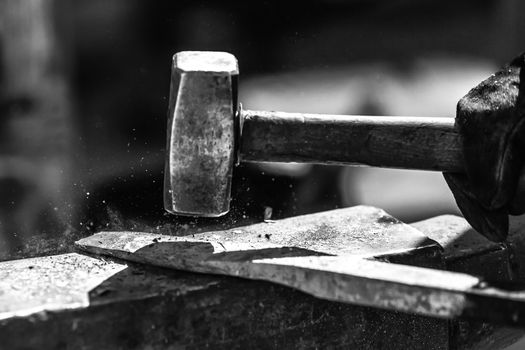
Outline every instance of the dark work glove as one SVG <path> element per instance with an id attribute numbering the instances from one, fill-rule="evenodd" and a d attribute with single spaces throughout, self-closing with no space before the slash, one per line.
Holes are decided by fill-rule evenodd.
<path id="1" fill-rule="evenodd" d="M 444 173 L 445 178 L 454 195 L 459 208 L 472 227 L 492 241 L 504 241 L 508 233 L 508 214 L 517 215 L 525 212 L 525 193 L 518 192 L 518 185 L 521 169 L 525 162 L 525 52 L 502 69 L 478 85 L 459 101 L 457 108 L 456 125 L 462 138 L 466 174 Z"/>

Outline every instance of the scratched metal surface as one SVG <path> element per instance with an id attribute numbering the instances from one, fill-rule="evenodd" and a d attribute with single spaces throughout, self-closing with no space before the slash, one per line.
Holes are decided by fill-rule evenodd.
<path id="1" fill-rule="evenodd" d="M 252 243 L 256 245 L 274 244 L 285 246 L 298 247 L 332 255 L 340 255 L 347 254 L 369 256 L 376 256 L 408 251 L 417 249 L 434 251 L 439 249 L 437 244 L 412 227 L 394 218 L 381 209 L 365 206 L 353 207 L 294 217 L 224 230 L 216 230 L 204 233 L 192 234 L 192 238 L 220 240 L 224 242 L 239 242 Z"/>
<path id="2" fill-rule="evenodd" d="M 41 278 L 42 297 L 33 294 L 34 291 L 21 289 L 12 292 L 24 297 L 26 301 L 39 300 L 43 303 L 40 313 L 34 307 L 31 314 L 24 316 L 19 315 L 0 319 L 1 348 L 12 349 L 44 348 L 85 349 L 154 349 L 177 348 L 197 349 L 204 348 L 224 349 L 313 348 L 388 348 L 388 344 L 396 344 L 408 350 L 422 345 L 427 349 L 448 349 L 447 321 L 325 301 L 276 284 L 218 276 L 195 274 L 130 264 L 125 269 L 110 276 L 93 289 L 86 288 L 82 300 L 89 301 L 89 305 L 71 304 L 65 296 L 60 298 L 64 305 L 53 309 L 44 303 L 50 296 L 45 291 L 55 292 L 61 288 L 47 288 L 47 284 L 60 285 L 66 277 L 59 271 L 78 268 L 80 272 L 68 277 L 70 285 L 63 286 L 62 297 L 74 284 L 87 285 L 82 281 L 87 275 L 81 265 L 93 265 L 94 270 L 103 270 L 112 274 L 111 262 L 101 263 L 98 258 L 63 255 L 49 260 L 62 260 L 57 265 L 46 264 L 44 258 L 37 258 L 32 262 L 41 264 L 41 268 L 36 270 L 35 277 Z M 54 280 L 45 276 L 56 268 Z M 10 299 L 0 299 L 3 306 L 8 306 Z M 13 309 L 21 309 L 12 304 Z"/>
<path id="3" fill-rule="evenodd" d="M 361 206 L 314 214 L 227 230 L 220 230 L 209 233 L 191 234 L 185 237 L 209 238 L 216 241 L 219 235 L 226 246 L 245 239 L 245 247 L 262 248 L 273 248 L 277 246 L 291 246 L 302 249 L 304 255 L 313 250 L 332 255 L 351 254 L 367 256 L 399 256 L 408 263 L 417 258 L 430 264 L 436 260 L 436 256 L 440 251 L 440 247 L 413 228 L 396 220 L 380 209 Z M 84 307 L 88 305 L 88 292 L 115 274 L 119 275 L 128 267 L 126 263 L 93 258 L 83 255 L 73 253 L 53 256 L 0 262 L 0 315 L 5 318 L 16 314 L 25 315 L 44 310 Z M 159 235 L 144 234 L 144 240 L 131 240 L 128 245 L 129 249 L 146 246 Z M 158 245 L 158 256 L 170 256 L 174 254 L 173 246 Z M 124 234 L 115 236 L 115 246 L 123 243 Z M 210 250 L 205 246 L 202 250 L 193 250 L 194 253 L 206 254 Z M 188 247 L 181 247 L 186 255 L 193 252 Z M 96 238 L 90 237 L 86 242 L 96 242 Z M 289 255 L 297 255 L 298 249 L 294 249 Z M 287 256 L 283 253 L 274 251 L 274 255 Z M 177 241 L 177 236 L 168 238 Z M 124 293 L 125 287 L 118 293 Z"/>
<path id="4" fill-rule="evenodd" d="M 7 285 L 16 287 L 0 289 L 9 293 L 0 296 L 1 309 L 16 312 L 26 317 L 6 317 L 0 320 L 0 334 L 9 335 L 9 345 L 46 344 L 55 347 L 65 343 L 91 348 L 111 344 L 133 348 L 148 344 L 211 345 L 221 347 L 245 345 L 251 347 L 263 344 L 271 347 L 292 346 L 286 339 L 300 339 L 312 346 L 344 346 L 383 348 L 388 344 L 402 344 L 409 348 L 420 346 L 430 349 L 445 348 L 459 344 L 461 348 L 501 348 L 500 344 L 511 344 L 520 333 L 508 328 L 485 324 L 475 328 L 457 328 L 439 320 L 325 301 L 277 285 L 254 281 L 245 281 L 226 277 L 183 273 L 74 254 L 0 263 L 0 275 Z M 23 281 L 17 281 L 18 274 L 9 273 L 29 270 L 35 280 L 40 281 L 40 288 L 24 288 Z M 433 222 L 436 231 L 448 222 L 450 228 L 458 227 L 458 221 L 441 217 L 439 225 Z M 249 337 L 235 335 L 234 329 L 255 329 L 259 329 Z M 153 242 L 149 235 L 150 242 L 143 238 L 128 246 L 129 250 Z M 34 334 L 31 339 L 11 336 L 21 332 Z M 276 246 L 265 237 L 259 245 Z M 224 337 L 216 337 L 213 332 L 218 326 Z M 409 249 L 408 256 L 424 252 Z M 272 320 L 287 320 L 284 324 L 276 325 Z M 319 318 L 314 315 L 321 311 L 324 316 Z M 325 331 L 315 332 L 320 326 Z M 126 337 L 115 336 L 116 332 Z M 431 231 L 432 223 L 426 228 Z M 59 307 L 57 300 L 64 303 Z M 183 326 L 192 323 L 190 328 Z M 347 330 L 341 333 L 341 327 Z"/>
<path id="5" fill-rule="evenodd" d="M 76 242 L 79 248 L 91 253 L 109 256 L 145 264 L 195 272 L 218 274 L 272 282 L 285 285 L 324 299 L 436 317 L 456 318 L 463 317 L 521 326 L 525 321 L 525 288 L 521 285 L 489 283 L 473 275 L 370 261 L 359 245 L 353 251 L 348 249 L 326 249 L 327 245 L 318 245 L 319 238 L 312 239 L 300 218 L 296 222 L 288 219 L 277 222 L 271 235 L 265 226 L 255 225 L 234 230 L 210 232 L 183 237 L 175 237 L 136 232 L 103 232 Z M 376 224 L 388 222 L 392 225 L 403 225 L 377 208 L 357 207 L 356 211 L 367 214 L 368 222 L 359 229 L 368 237 L 374 237 Z M 338 248 L 346 243 L 338 240 L 338 236 L 352 235 L 353 230 L 346 225 L 334 236 L 328 228 L 317 230 L 337 242 Z M 296 234 L 306 237 L 303 241 L 289 240 Z M 359 223 L 359 214 L 352 216 L 354 223 Z M 414 251 L 424 251 L 424 249 L 409 247 Z M 442 247 L 434 245 L 439 254 Z M 323 222 L 318 216 L 315 221 Z M 426 238 L 424 242 L 434 242 Z M 467 261 L 468 254 L 463 253 Z M 328 215 L 332 212 L 318 214 Z M 274 234 L 278 239 L 272 240 Z"/>
<path id="6" fill-rule="evenodd" d="M 75 254 L 63 255 L 0 263 L 0 274 L 6 286 L 7 293 L 0 297 L 0 303 L 3 317 L 0 321 L 0 336 L 4 335 L 10 348 L 44 346 L 51 348 L 61 346 L 94 349 L 104 347 L 140 348 L 146 346 L 161 348 L 166 344 L 198 348 L 209 346 L 216 348 L 229 348 L 233 347 L 256 348 L 260 347 L 287 348 L 294 346 L 299 338 L 306 348 L 342 346 L 365 348 L 384 348 L 386 344 L 402 344 L 411 349 L 420 343 L 431 349 L 446 349 L 448 342 L 446 321 L 326 301 L 279 285 L 256 281 L 247 281 L 228 277 L 186 273 Z M 371 234 L 384 225 L 405 227 L 408 234 L 400 241 L 405 241 L 408 247 L 390 256 L 403 255 L 406 261 L 414 263 L 406 256 L 417 257 L 429 264 L 437 262 L 434 254 L 440 250 L 435 244 L 422 245 L 421 241 L 428 243 L 424 236 L 391 218 L 381 210 L 363 207 L 339 211 L 347 220 L 338 220 L 339 224 L 331 223 L 329 216 L 325 216 L 325 225 L 317 228 L 310 225 L 319 219 L 304 217 L 285 225 L 290 233 L 310 231 L 311 237 L 321 236 L 323 227 L 330 226 L 341 235 L 348 231 L 343 229 L 352 216 L 356 216 L 356 223 L 370 221 Z M 275 246 L 278 235 L 265 236 L 276 223 L 265 223 L 258 226 L 261 230 L 261 237 L 256 236 L 259 245 Z M 391 250 L 380 245 L 368 246 L 355 239 L 355 251 L 381 255 Z M 18 277 L 27 270 L 33 281 L 40 281 L 33 287 L 24 289 L 24 280 Z M 31 338 L 12 336 L 31 333 Z M 338 237 L 332 232 L 325 240 Z M 225 236 L 237 234 L 232 229 Z M 377 338 L 377 331 L 384 335 Z"/>

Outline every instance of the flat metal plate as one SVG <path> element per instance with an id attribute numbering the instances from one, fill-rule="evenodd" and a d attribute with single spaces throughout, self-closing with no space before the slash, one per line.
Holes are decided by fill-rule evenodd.
<path id="1" fill-rule="evenodd" d="M 133 232 L 103 232 L 76 242 L 79 248 L 91 253 L 105 255 L 145 264 L 201 273 L 219 274 L 272 282 L 288 286 L 324 299 L 442 318 L 469 317 L 513 324 L 525 324 L 525 286 L 514 285 L 509 289 L 492 286 L 480 278 L 466 274 L 387 263 L 364 259 L 375 257 L 370 253 L 379 246 L 374 243 L 385 231 L 389 242 L 395 242 L 395 232 L 418 232 L 375 208 L 357 207 L 356 211 L 366 213 L 361 221 L 359 215 L 350 216 L 351 220 L 341 220 L 336 212 L 331 220 L 324 221 L 318 216 L 312 221 L 319 225 L 329 222 L 335 225 L 320 228 L 316 231 L 307 231 L 308 219 L 300 217 L 278 221 L 269 229 L 267 224 L 251 226 L 247 228 L 197 234 L 190 237 L 175 237 Z M 420 235 L 419 245 L 412 246 L 413 251 L 436 244 L 425 237 Z M 384 254 L 398 251 L 381 240 Z M 364 245 L 357 244 L 352 247 L 351 242 L 367 241 Z M 331 216 L 330 212 L 317 214 Z"/>

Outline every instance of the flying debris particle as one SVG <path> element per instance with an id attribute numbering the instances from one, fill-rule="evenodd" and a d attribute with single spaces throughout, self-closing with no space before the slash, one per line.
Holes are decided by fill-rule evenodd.
<path id="1" fill-rule="evenodd" d="M 264 220 L 270 220 L 272 216 L 273 211 L 272 207 L 266 206 L 264 208 Z"/>
<path id="2" fill-rule="evenodd" d="M 273 211 L 272 207 L 266 206 L 264 208 L 264 222 L 267 223 L 274 223 L 275 221 L 271 219 L 273 212 Z"/>

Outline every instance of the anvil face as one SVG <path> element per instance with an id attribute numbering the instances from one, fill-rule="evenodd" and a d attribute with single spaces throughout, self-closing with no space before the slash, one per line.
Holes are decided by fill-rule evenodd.
<path id="1" fill-rule="evenodd" d="M 231 229 L 208 232 L 179 237 L 132 232 L 103 232 L 76 242 L 79 248 L 88 252 L 153 265 L 201 273 L 210 273 L 265 280 L 292 287 L 321 298 L 406 311 L 412 311 L 419 307 L 421 313 L 450 317 L 455 310 L 451 304 L 441 303 L 436 309 L 435 304 L 429 303 L 426 309 L 405 300 L 394 300 L 386 295 L 380 298 L 382 287 L 381 283 L 366 287 L 361 283 L 369 277 L 388 281 L 389 275 L 403 276 L 408 284 L 423 277 L 416 272 L 404 271 L 407 266 L 397 265 L 389 269 L 381 269 L 382 265 L 391 267 L 395 264 L 380 263 L 376 266 L 370 259 L 428 266 L 439 266 L 442 248 L 415 229 L 401 222 L 379 209 L 362 206 L 307 215 Z M 429 278 L 440 283 L 450 282 L 437 271 Z M 425 298 L 434 298 L 434 294 L 419 293 Z M 465 283 L 475 284 L 479 281 L 473 277 Z M 398 293 L 405 292 L 397 288 Z"/>
<path id="2" fill-rule="evenodd" d="M 415 229 L 397 220 L 379 209 L 368 207 L 354 207 L 233 229 L 203 233 L 184 237 L 178 237 L 130 232 L 103 232 L 77 242 L 79 248 L 88 252 L 146 264 L 202 273 L 218 274 L 272 282 L 294 288 L 323 299 L 442 318 L 473 317 L 517 325 L 525 320 L 525 291 L 519 286 L 514 290 L 495 287 L 477 277 L 467 274 L 375 261 L 380 260 L 425 266 L 424 258 L 440 267 L 441 246 Z M 495 312 L 495 310 L 509 310 L 509 312 Z"/>

